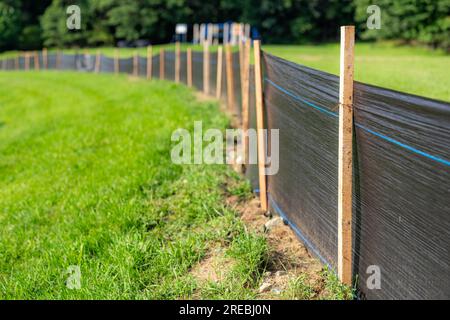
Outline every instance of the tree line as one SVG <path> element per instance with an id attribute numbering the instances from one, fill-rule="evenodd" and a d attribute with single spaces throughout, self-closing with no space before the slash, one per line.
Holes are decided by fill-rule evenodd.
<path id="1" fill-rule="evenodd" d="M 161 43 L 171 41 L 176 23 L 186 23 L 190 25 L 197 23 L 234 21 L 248 23 L 257 29 L 265 43 L 286 43 L 290 44 L 335 41 L 339 39 L 339 26 L 353 24 L 357 26 L 357 37 L 366 40 L 394 39 L 409 43 L 417 43 L 448 50 L 450 46 L 450 0 L 379 0 L 375 1 L 381 10 L 381 30 L 368 30 L 366 23 L 368 16 L 367 9 L 369 5 L 373 4 L 373 0 L 182 0 L 41 0 L 37 1 L 23 0 L 1 0 L 0 5 L 0 50 L 9 50 L 13 49 L 26 50 L 38 49 L 44 46 L 53 47 L 113 46 L 119 41 L 131 42 L 141 39 L 149 40 L 153 43 Z M 66 26 L 66 8 L 74 3 L 81 7 L 81 30 L 68 30 Z"/>

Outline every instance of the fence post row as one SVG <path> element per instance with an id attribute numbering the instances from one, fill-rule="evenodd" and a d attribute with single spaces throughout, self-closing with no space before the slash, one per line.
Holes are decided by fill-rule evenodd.
<path id="1" fill-rule="evenodd" d="M 266 187 L 265 164 L 265 154 L 266 156 L 265 147 L 264 127 L 263 114 L 263 96 L 261 64 L 261 57 L 260 40 L 254 40 L 254 55 L 255 83 L 256 107 L 257 129 L 258 162 L 259 183 L 260 195 L 261 208 L 263 211 L 267 211 L 267 192 Z"/>
<path id="2" fill-rule="evenodd" d="M 355 31 L 354 26 L 341 26 L 340 71 L 339 112 L 339 125 L 338 180 L 338 272 L 340 280 L 345 284 L 352 285 L 352 160 L 353 152 L 352 148 L 353 138 L 353 85 L 354 63 L 354 36 Z"/>

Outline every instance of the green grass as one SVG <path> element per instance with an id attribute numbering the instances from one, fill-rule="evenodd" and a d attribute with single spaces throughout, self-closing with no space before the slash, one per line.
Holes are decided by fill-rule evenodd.
<path id="1" fill-rule="evenodd" d="M 204 119 L 204 127 L 226 128 L 228 121 L 218 110 L 216 103 L 207 102 L 199 103 L 188 88 L 165 82 L 149 82 L 105 75 L 48 72 L 36 73 L 0 73 L 0 229 L 0 299 L 172 299 L 192 296 L 222 298 L 254 298 L 266 254 L 266 240 L 258 235 L 247 232 L 236 213 L 225 207 L 221 186 L 229 179 L 239 182 L 239 178 L 226 166 L 178 166 L 170 162 L 171 134 L 177 127 L 192 128 L 194 120 Z M 214 287 L 198 283 L 189 273 L 190 268 L 200 261 L 215 243 L 219 243 L 239 262 L 231 274 L 233 280 Z M 66 287 L 67 269 L 71 264 L 81 267 L 81 290 L 71 290 Z"/>

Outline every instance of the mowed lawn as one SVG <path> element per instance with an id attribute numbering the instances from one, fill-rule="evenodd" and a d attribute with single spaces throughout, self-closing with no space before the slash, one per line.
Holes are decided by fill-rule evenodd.
<path id="1" fill-rule="evenodd" d="M 247 197 L 251 188 L 226 166 L 198 165 L 173 165 L 170 159 L 171 135 L 176 128 L 192 129 L 194 120 L 203 120 L 205 130 L 209 127 L 225 129 L 228 122 L 214 102 L 198 102 L 192 91 L 184 86 L 158 81 L 150 82 L 119 76 L 48 72 L 0 72 L 0 299 L 168 299 L 196 297 L 203 298 L 253 298 L 257 292 L 267 255 L 267 246 L 264 237 L 247 231 L 236 213 L 225 206 L 223 192 Z M 225 255 L 236 262 L 226 279 L 218 283 L 199 283 L 189 272 L 218 242 L 225 248 Z M 67 273 L 70 266 L 79 266 L 81 273 L 81 288 L 73 291 L 66 286 L 67 279 L 75 273 Z M 225 181 L 232 181 L 233 186 L 224 190 Z"/>

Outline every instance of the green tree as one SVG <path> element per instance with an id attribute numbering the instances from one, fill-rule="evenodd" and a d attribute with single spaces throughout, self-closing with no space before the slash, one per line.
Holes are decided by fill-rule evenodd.
<path id="1" fill-rule="evenodd" d="M 0 50 L 5 50 L 11 48 L 15 46 L 21 31 L 21 22 L 20 18 L 21 16 L 21 12 L 18 5 L 18 1 L 9 1 L 0 3 Z"/>
<path id="2" fill-rule="evenodd" d="M 435 48 L 440 47 L 449 50 L 450 44 L 450 2 L 447 0 L 399 0 L 395 1 L 385 0 L 378 0 L 376 4 L 381 8 L 381 29 L 377 29 L 369 30 L 366 25 L 366 21 L 368 16 L 367 7 L 372 4 L 372 0 L 360 0 L 355 2 L 356 4 L 355 18 L 359 27 L 362 31 L 361 36 L 364 39 L 399 39 L 409 43 L 421 43 L 429 45 Z"/>

